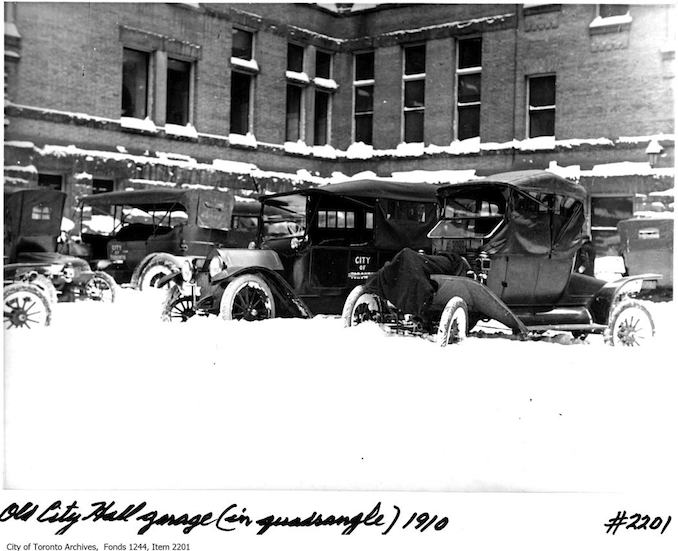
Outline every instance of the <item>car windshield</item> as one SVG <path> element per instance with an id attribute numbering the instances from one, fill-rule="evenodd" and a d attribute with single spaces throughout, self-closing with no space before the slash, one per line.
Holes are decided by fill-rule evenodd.
<path id="1" fill-rule="evenodd" d="M 263 214 L 263 238 L 269 238 L 288 237 L 295 236 L 300 237 L 304 235 L 306 227 L 306 197 L 303 195 L 292 195 L 280 197 L 266 202 Z"/>
<path id="2" fill-rule="evenodd" d="M 186 223 L 188 216 L 184 206 L 175 203 L 166 205 L 114 205 L 109 207 L 85 206 L 82 211 L 82 232 L 101 235 L 113 235 L 130 226 L 148 226 L 154 228 L 172 228 L 178 225 Z"/>
<path id="3" fill-rule="evenodd" d="M 434 229 L 429 233 L 429 237 L 458 238 L 481 238 L 486 237 L 494 231 L 502 221 L 506 210 L 506 202 L 507 192 L 505 187 L 499 186 L 473 186 L 452 191 L 444 200 L 440 220 Z"/>

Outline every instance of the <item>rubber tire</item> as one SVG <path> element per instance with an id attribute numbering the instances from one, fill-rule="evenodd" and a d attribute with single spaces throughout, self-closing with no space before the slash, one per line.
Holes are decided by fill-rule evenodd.
<path id="1" fill-rule="evenodd" d="M 436 336 L 436 342 L 442 347 L 459 342 L 465 339 L 468 334 L 469 328 L 469 321 L 468 308 L 466 303 L 461 297 L 452 297 L 447 303 L 442 312 Z M 463 327 L 458 328 L 459 332 L 454 340 L 450 342 L 453 323 L 456 320 L 463 323 Z M 463 317 L 459 317 L 463 312 Z"/>
<path id="2" fill-rule="evenodd" d="M 3 290 L 3 311 L 10 300 L 19 293 L 26 293 L 31 295 L 42 307 L 45 312 L 45 318 L 41 326 L 49 326 L 51 322 L 52 310 L 49 300 L 43 291 L 35 284 L 23 282 L 16 282 L 5 286 Z M 11 326 L 7 327 L 3 319 L 4 330 L 21 329 L 17 326 Z M 25 329 L 32 329 L 28 325 Z"/>
<path id="3" fill-rule="evenodd" d="M 50 302 L 50 305 L 53 306 L 58 302 L 58 294 L 56 289 L 50 278 L 42 274 L 38 274 L 29 280 L 28 282 L 35 285 L 41 289 Z"/>
<path id="4" fill-rule="evenodd" d="M 357 325 L 363 321 L 354 322 L 354 310 L 360 299 L 366 296 L 374 297 L 374 299 L 377 304 L 378 310 L 380 314 L 383 314 L 380 298 L 376 294 L 370 293 L 364 290 L 364 286 L 358 285 L 350 292 L 346 300 L 341 314 L 344 327 L 349 327 Z"/>
<path id="5" fill-rule="evenodd" d="M 626 312 L 630 308 L 637 309 L 641 315 L 645 316 L 649 324 L 651 334 L 643 338 L 652 338 L 655 333 L 655 327 L 651 315 L 645 306 L 636 300 L 624 300 L 614 307 L 608 318 L 608 322 L 607 327 L 604 333 L 604 338 L 605 342 L 612 346 L 634 346 L 633 344 L 629 344 L 619 341 L 616 337 L 615 330 L 615 326 L 620 316 Z M 642 346 L 642 343 L 635 343 L 639 346 Z"/>
<path id="6" fill-rule="evenodd" d="M 192 296 L 184 295 L 179 294 L 171 301 L 165 304 L 161 316 L 161 321 L 170 323 L 175 321 L 184 322 L 195 315 L 195 311 Z M 171 317 L 172 310 L 177 304 L 182 302 L 185 302 L 187 306 L 183 311 L 184 312 L 190 311 L 190 315 L 188 315 L 179 320 Z"/>
<path id="7" fill-rule="evenodd" d="M 245 274 L 237 277 L 228 284 L 222 296 L 220 303 L 220 318 L 226 320 L 241 319 L 233 317 L 233 307 L 236 295 L 246 286 L 253 285 L 259 288 L 266 296 L 266 298 L 270 305 L 268 319 L 276 317 L 274 297 L 269 286 L 262 277 L 255 274 Z"/>
<path id="8" fill-rule="evenodd" d="M 181 269 L 180 261 L 173 256 L 168 254 L 158 254 L 151 259 L 143 268 L 138 278 L 137 287 L 139 290 L 143 291 L 151 288 L 150 281 L 154 278 L 161 277 L 170 273 Z"/>
<path id="9" fill-rule="evenodd" d="M 85 283 L 83 287 L 85 288 L 92 280 L 96 278 L 101 280 L 108 285 L 111 293 L 111 297 L 110 301 L 106 300 L 100 301 L 107 303 L 114 303 L 117 298 L 118 286 L 113 277 L 107 273 L 102 271 L 95 271 L 89 279 Z M 91 298 L 90 298 L 88 294 L 87 296 L 89 300 L 96 300 Z"/>

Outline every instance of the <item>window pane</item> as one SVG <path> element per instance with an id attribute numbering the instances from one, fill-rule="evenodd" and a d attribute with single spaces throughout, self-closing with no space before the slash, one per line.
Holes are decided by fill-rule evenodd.
<path id="1" fill-rule="evenodd" d="M 320 228 L 325 228 L 327 225 L 327 212 L 325 211 L 319 211 L 318 214 L 318 218 L 317 227 Z"/>
<path id="2" fill-rule="evenodd" d="M 314 145 L 323 145 L 327 144 L 328 140 L 329 114 L 329 102 L 330 94 L 316 91 L 315 96 L 314 129 Z"/>
<path id="3" fill-rule="evenodd" d="M 235 28 L 234 27 L 232 37 L 232 57 L 234 57 L 248 60 L 252 59 L 252 54 L 253 34 L 250 32 Z"/>
<path id="4" fill-rule="evenodd" d="M 189 100 L 190 78 L 190 63 L 173 59 L 168 59 L 167 84 L 167 97 L 166 122 L 173 124 L 184 125 L 189 122 Z"/>
<path id="5" fill-rule="evenodd" d="M 287 90 L 286 126 L 286 141 L 296 141 L 300 139 L 301 113 L 301 101 L 302 91 L 300 87 L 288 85 Z"/>
<path id="6" fill-rule="evenodd" d="M 355 57 L 355 80 L 365 80 L 374 78 L 374 52 L 369 52 L 367 53 L 357 54 Z"/>
<path id="7" fill-rule="evenodd" d="M 362 142 L 368 145 L 372 144 L 372 115 L 355 115 L 355 142 Z"/>
<path id="8" fill-rule="evenodd" d="M 624 15 L 628 13 L 629 9 L 629 5 L 613 4 L 599 4 L 599 13 L 600 17 L 611 17 L 615 16 Z"/>
<path id="9" fill-rule="evenodd" d="M 481 73 L 474 73 L 476 74 L 462 75 L 458 75 L 458 102 L 461 103 L 480 102 L 481 98 Z"/>
<path id="10" fill-rule="evenodd" d="M 99 179 L 93 179 L 92 184 L 92 192 L 93 194 L 109 192 L 113 191 L 114 184 L 113 180 Z"/>
<path id="11" fill-rule="evenodd" d="M 458 66 L 460 68 L 481 67 L 482 45 L 482 39 L 478 36 L 477 38 L 465 39 L 458 42 L 459 51 Z"/>
<path id="12" fill-rule="evenodd" d="M 367 86 L 361 86 L 355 88 L 355 113 L 371 112 L 373 109 L 373 94 L 374 86 L 369 85 Z"/>
<path id="13" fill-rule="evenodd" d="M 405 117 L 404 140 L 406 143 L 417 142 L 424 142 L 424 111 L 412 111 L 410 112 L 405 112 Z"/>
<path id="14" fill-rule="evenodd" d="M 555 136 L 555 110 L 549 109 L 550 110 L 534 111 L 530 113 L 529 137 L 550 136 Z"/>
<path id="15" fill-rule="evenodd" d="M 405 96 L 404 101 L 405 107 L 423 107 L 425 99 L 425 80 L 417 80 L 413 81 L 405 82 L 404 92 Z"/>
<path id="16" fill-rule="evenodd" d="M 38 185 L 39 187 L 52 189 L 61 191 L 62 185 L 62 175 L 46 174 L 38 173 Z"/>
<path id="17" fill-rule="evenodd" d="M 141 118 L 145 118 L 147 114 L 147 93 L 148 71 L 148 53 L 124 48 L 123 53 L 122 103 L 121 108 L 121 116 Z"/>
<path id="18" fill-rule="evenodd" d="M 251 76 L 241 73 L 233 72 L 231 76 L 231 91 L 230 132 L 237 134 L 245 134 L 249 131 L 250 89 Z"/>
<path id="19" fill-rule="evenodd" d="M 337 212 L 335 211 L 328 211 L 327 216 L 327 227 L 330 228 L 336 228 L 337 226 Z"/>
<path id="20" fill-rule="evenodd" d="M 320 51 L 316 51 L 316 59 L 315 76 L 322 78 L 331 78 L 331 64 L 332 58 L 331 54 L 324 52 Z"/>
<path id="21" fill-rule="evenodd" d="M 551 75 L 552 76 L 536 77 L 530 78 L 529 82 L 530 86 L 529 93 L 530 101 L 529 105 L 534 107 L 543 106 L 555 105 L 556 101 L 555 96 L 555 76 Z"/>
<path id="22" fill-rule="evenodd" d="M 303 68 L 304 48 L 298 45 L 294 44 L 288 43 L 287 52 L 287 70 L 297 72 L 303 72 Z"/>
<path id="23" fill-rule="evenodd" d="M 594 227 L 605 227 L 616 228 L 618 222 L 625 219 L 633 217 L 633 197 L 591 197 L 591 225 Z"/>
<path id="24" fill-rule="evenodd" d="M 349 228 L 354 228 L 355 226 L 355 213 L 351 211 L 346 212 L 346 227 Z"/>
<path id="25" fill-rule="evenodd" d="M 374 213 L 372 212 L 366 212 L 365 215 L 365 228 L 368 229 L 373 229 L 374 225 Z"/>
<path id="26" fill-rule="evenodd" d="M 459 140 L 462 140 L 480 136 L 480 105 L 475 106 L 461 107 L 458 110 L 458 131 L 457 136 Z"/>
<path id="27" fill-rule="evenodd" d="M 425 73 L 426 71 L 425 63 L 426 59 L 426 49 L 425 45 L 414 46 L 405 48 L 405 74 L 408 75 Z"/>

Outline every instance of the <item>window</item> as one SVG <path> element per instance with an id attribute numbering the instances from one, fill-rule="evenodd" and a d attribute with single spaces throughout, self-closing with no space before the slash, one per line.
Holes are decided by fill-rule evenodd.
<path id="1" fill-rule="evenodd" d="M 629 11 L 629 5 L 623 4 L 598 4 L 598 15 L 602 18 L 606 18 L 626 15 Z"/>
<path id="2" fill-rule="evenodd" d="M 138 118 L 142 119 L 146 118 L 147 113 L 149 57 L 148 53 L 127 48 L 123 48 L 123 64 L 122 95 L 121 116 Z"/>
<path id="3" fill-rule="evenodd" d="M 33 206 L 31 213 L 31 220 L 51 220 L 51 215 L 52 209 L 48 206 L 41 205 Z"/>
<path id="4" fill-rule="evenodd" d="M 166 123 L 181 125 L 186 125 L 190 120 L 189 111 L 191 63 L 170 58 L 168 58 L 167 83 Z"/>
<path id="5" fill-rule="evenodd" d="M 231 75 L 231 95 L 230 118 L 230 132 L 236 134 L 246 135 L 250 130 L 251 89 L 252 80 L 252 76 L 248 74 L 233 71 Z"/>
<path id="6" fill-rule="evenodd" d="M 92 194 L 104 193 L 113 191 L 114 187 L 114 181 L 106 179 L 96 179 L 96 178 L 92 180 Z"/>
<path id="7" fill-rule="evenodd" d="M 253 33 L 237 28 L 233 28 L 232 37 L 232 57 L 247 60 L 253 59 Z"/>
<path id="8" fill-rule="evenodd" d="M 619 246 L 620 240 L 617 225 L 619 221 L 633 217 L 633 197 L 591 197 L 591 233 L 596 252 L 602 256 L 604 255 L 617 256 L 619 253 Z"/>
<path id="9" fill-rule="evenodd" d="M 424 142 L 425 81 L 426 74 L 426 45 L 421 45 L 404 47 L 403 87 L 404 85 L 403 102 L 404 119 L 403 142 Z"/>
<path id="10" fill-rule="evenodd" d="M 303 89 L 299 86 L 288 84 L 287 87 L 286 110 L 286 141 L 297 141 L 301 139 L 302 129 L 302 99 Z"/>
<path id="11" fill-rule="evenodd" d="M 532 77 L 528 79 L 528 138 L 543 136 L 555 136 L 556 86 L 556 78 L 554 74 L 547 76 Z"/>
<path id="12" fill-rule="evenodd" d="M 481 83 L 482 57 L 482 41 L 480 37 L 459 40 L 458 45 L 457 70 L 457 139 L 462 140 L 480 136 Z"/>
<path id="13" fill-rule="evenodd" d="M 304 47 L 294 44 L 288 43 L 287 52 L 287 70 L 295 72 L 300 73 L 304 71 Z"/>
<path id="14" fill-rule="evenodd" d="M 315 75 L 317 77 L 329 79 L 332 78 L 332 57 L 329 53 L 318 50 L 316 52 Z"/>
<path id="15" fill-rule="evenodd" d="M 314 145 L 326 145 L 329 141 L 329 126 L 330 108 L 331 94 L 316 89 L 315 96 L 314 127 L 314 136 L 313 140 Z"/>
<path id="16" fill-rule="evenodd" d="M 351 211 L 323 210 L 318 211 L 317 226 L 319 228 L 328 228 L 351 229 L 355 228 L 355 212 Z"/>
<path id="17" fill-rule="evenodd" d="M 362 142 L 366 144 L 372 144 L 373 136 L 373 106 L 374 84 L 374 52 L 356 54 L 354 58 L 354 142 Z"/>
<path id="18" fill-rule="evenodd" d="M 48 174 L 38 173 L 38 187 L 56 190 L 61 192 L 62 188 L 62 175 Z"/>

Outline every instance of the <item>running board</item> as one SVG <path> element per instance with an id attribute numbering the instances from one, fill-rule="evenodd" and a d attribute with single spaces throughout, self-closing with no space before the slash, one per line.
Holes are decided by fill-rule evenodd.
<path id="1" fill-rule="evenodd" d="M 554 324 L 552 325 L 535 325 L 527 326 L 528 331 L 542 332 L 547 330 L 562 331 L 583 331 L 591 333 L 602 333 L 608 326 L 601 324 Z"/>

